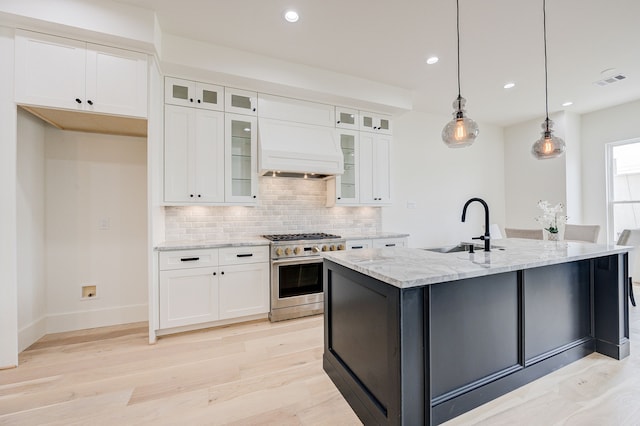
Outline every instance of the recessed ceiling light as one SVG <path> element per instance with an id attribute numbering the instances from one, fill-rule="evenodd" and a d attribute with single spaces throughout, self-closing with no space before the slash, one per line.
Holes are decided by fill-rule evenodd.
<path id="1" fill-rule="evenodd" d="M 568 101 L 563 103 L 562 104 L 563 107 L 571 106 L 574 103 L 570 101 Z"/>
<path id="2" fill-rule="evenodd" d="M 426 61 L 427 64 L 431 65 L 437 63 L 439 60 L 440 59 L 436 56 L 431 56 L 433 57 L 429 57 Z"/>
<path id="3" fill-rule="evenodd" d="M 507 83 L 503 86 L 505 90 L 506 89 L 510 89 L 514 87 L 515 87 L 515 83 L 511 82 Z"/>
<path id="4" fill-rule="evenodd" d="M 297 12 L 292 10 L 288 10 L 290 11 L 286 11 L 284 15 L 285 20 L 291 23 L 297 22 L 299 20 L 299 16 Z"/>

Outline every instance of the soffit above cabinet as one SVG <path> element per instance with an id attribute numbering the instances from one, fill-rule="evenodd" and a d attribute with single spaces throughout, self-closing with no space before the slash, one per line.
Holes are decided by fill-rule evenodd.
<path id="1" fill-rule="evenodd" d="M 20 107 L 57 128 L 63 130 L 77 131 L 106 134 L 126 136 L 147 137 L 147 119 L 142 119 L 107 115 L 47 108 L 28 106 L 22 106 Z"/>

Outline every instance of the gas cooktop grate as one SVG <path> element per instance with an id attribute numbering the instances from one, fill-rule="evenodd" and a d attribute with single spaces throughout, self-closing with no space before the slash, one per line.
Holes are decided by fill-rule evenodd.
<path id="1" fill-rule="evenodd" d="M 263 237 L 271 241 L 277 242 L 284 241 L 312 240 L 335 239 L 342 238 L 338 235 L 323 233 L 300 233 L 298 234 L 279 234 L 263 235 Z"/>

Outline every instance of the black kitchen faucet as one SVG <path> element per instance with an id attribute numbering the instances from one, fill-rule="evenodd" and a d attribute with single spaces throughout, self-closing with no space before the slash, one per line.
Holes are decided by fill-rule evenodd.
<path id="1" fill-rule="evenodd" d="M 484 208 L 485 212 L 485 232 L 483 236 L 477 237 L 473 237 L 472 239 L 484 240 L 484 248 L 485 252 L 490 252 L 490 242 L 489 219 L 489 208 L 487 204 L 483 199 L 479 198 L 470 198 L 465 204 L 463 208 L 462 217 L 461 221 L 465 223 L 466 212 L 467 208 L 472 202 L 476 201 L 482 204 Z"/>

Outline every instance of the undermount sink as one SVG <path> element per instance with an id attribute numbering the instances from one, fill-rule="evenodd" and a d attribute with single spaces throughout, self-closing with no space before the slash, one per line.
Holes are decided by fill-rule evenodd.
<path id="1" fill-rule="evenodd" d="M 465 243 L 459 243 L 461 244 L 451 246 L 447 246 L 431 248 L 426 248 L 422 250 L 435 252 L 440 253 L 448 253 L 469 252 L 469 247 L 473 244 Z M 474 251 L 478 252 L 480 251 L 484 251 L 484 246 L 480 245 L 475 245 L 474 243 L 473 247 Z M 492 245 L 491 248 L 493 250 L 505 250 L 504 247 L 496 246 Z"/>
<path id="2" fill-rule="evenodd" d="M 448 246 L 432 248 L 427 248 L 423 250 L 441 253 L 452 253 L 468 251 L 468 245 L 456 245 L 454 246 Z M 478 246 L 477 246 L 478 251 L 482 247 Z M 475 245 L 474 247 L 474 251 L 476 249 Z"/>

